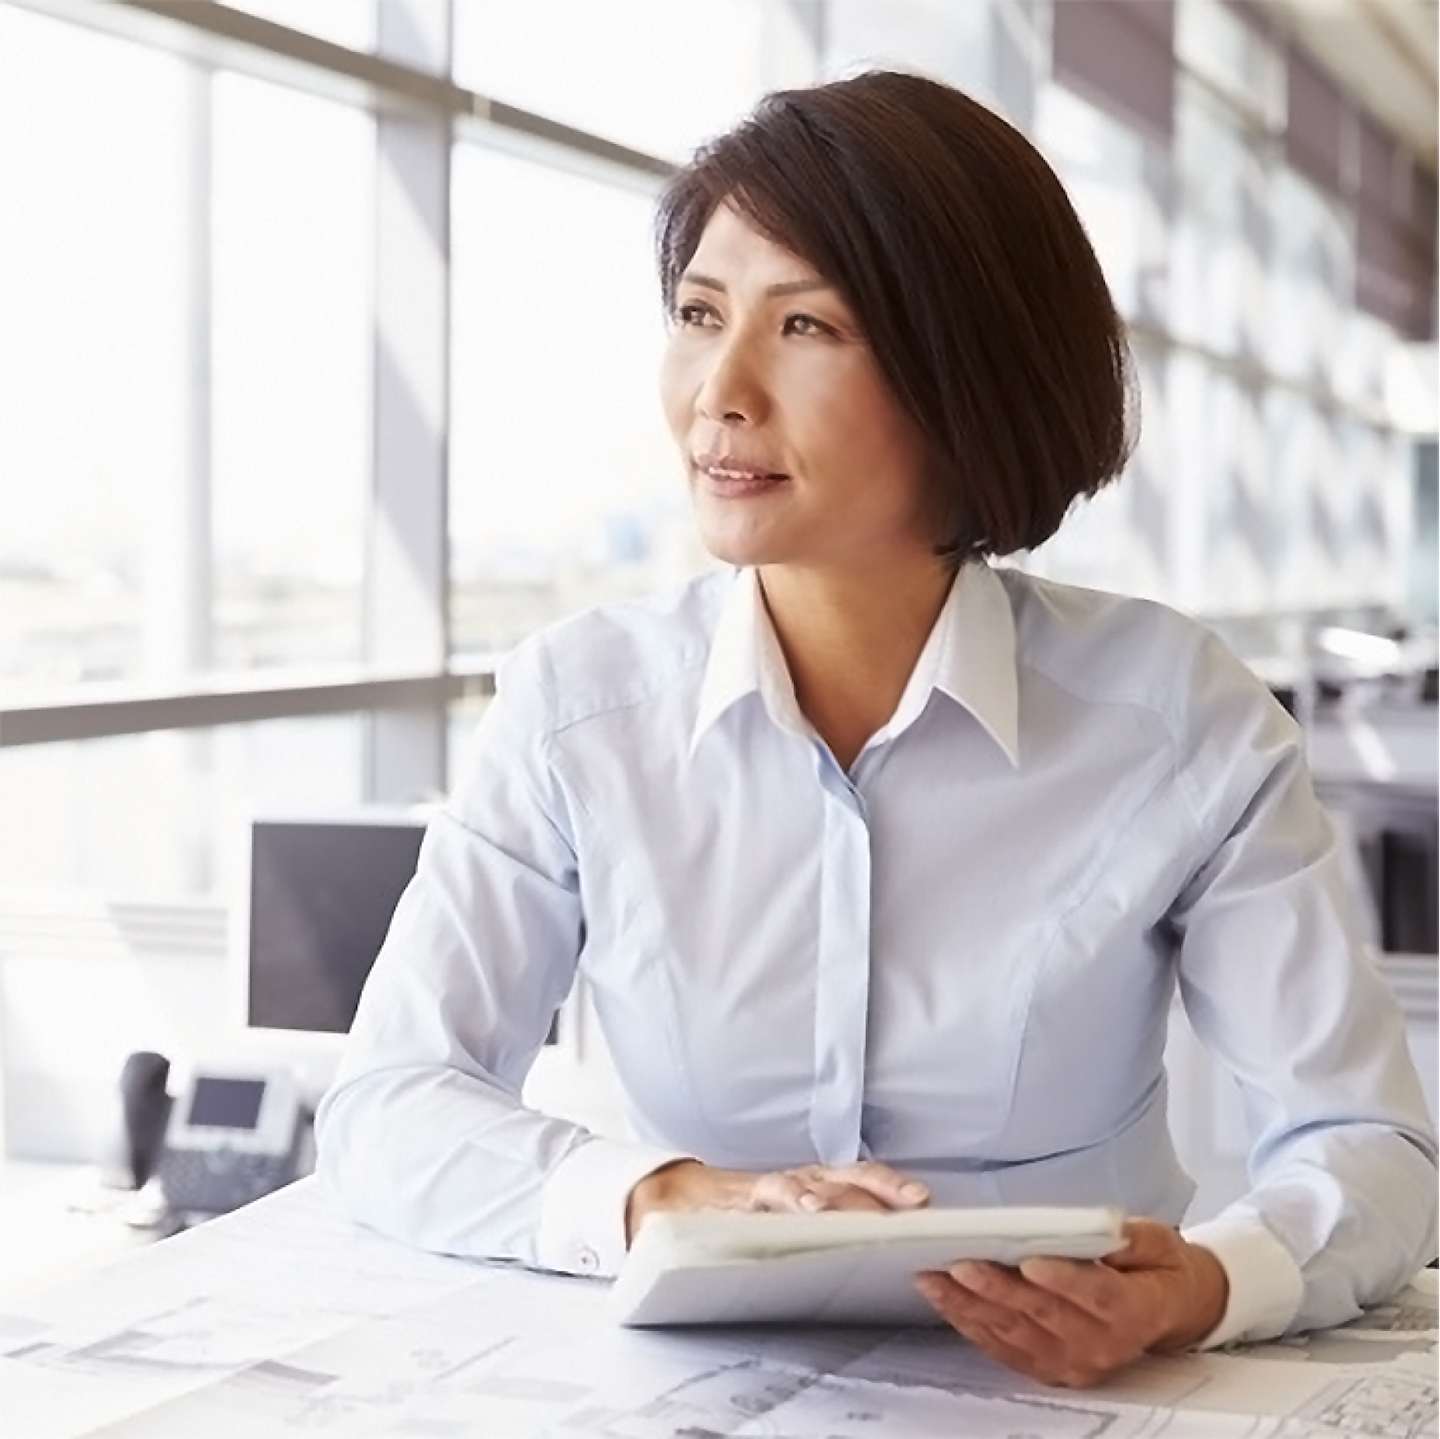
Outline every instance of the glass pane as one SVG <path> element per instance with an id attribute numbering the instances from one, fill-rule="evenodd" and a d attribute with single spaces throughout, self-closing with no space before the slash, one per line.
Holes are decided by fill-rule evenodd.
<path id="1" fill-rule="evenodd" d="M 587 604 L 656 587 L 693 571 L 700 562 L 679 463 L 660 411 L 656 376 L 665 330 L 649 240 L 653 200 L 646 194 L 610 186 L 466 144 L 456 147 L 453 181 L 451 532 L 452 646 L 457 652 L 502 650 L 539 625 Z"/>
<path id="2" fill-rule="evenodd" d="M 1227 92 L 1228 96 L 1267 128 L 1283 123 L 1285 108 L 1285 71 L 1282 53 L 1223 0 L 1179 0 L 1175 17 L 1175 52 L 1181 63 Z"/>
<path id="3" fill-rule="evenodd" d="M 768 90 L 809 83 L 816 73 L 814 42 L 803 7 L 748 0 L 628 0 L 624 7 L 577 0 L 467 0 L 454 9 L 454 71 L 457 82 L 472 90 L 655 155 L 684 160 L 698 142 L 732 125 Z"/>
<path id="4" fill-rule="evenodd" d="M 207 729 L 165 731 L 0 750 L 0 791 L 12 813 L 25 813 L 25 824 L 0 825 L 0 870 L 6 890 L 79 889 L 102 891 L 112 897 L 164 900 L 214 895 L 227 903 L 238 880 L 235 866 L 247 816 L 254 810 L 297 815 L 359 803 L 362 783 L 362 716 L 351 714 L 231 725 Z"/>
<path id="5" fill-rule="evenodd" d="M 1092 499 L 1074 504 L 1058 533 L 1024 562 L 1025 569 L 1064 582 L 1134 594 L 1173 603 L 1177 597 L 1172 561 L 1170 436 L 1165 392 L 1166 363 L 1163 348 L 1152 342 L 1131 340 L 1143 422 L 1134 454 L 1123 476 Z"/>
<path id="6" fill-rule="evenodd" d="M 447 709 L 446 784 L 447 793 L 453 790 L 461 773 L 471 740 L 490 699 L 484 696 L 475 696 L 452 701 Z"/>
<path id="7" fill-rule="evenodd" d="M 359 51 L 374 51 L 377 0 L 225 0 L 232 7 Z"/>
<path id="8" fill-rule="evenodd" d="M 1387 403 L 1387 377 L 1393 358 L 1404 342 L 1391 325 L 1365 311 L 1351 308 L 1346 312 L 1341 323 L 1341 337 L 1333 369 L 1333 383 L 1338 396 L 1358 407 L 1373 410 Z"/>
<path id="9" fill-rule="evenodd" d="M 824 68 L 827 78 L 850 74 L 868 68 L 894 68 L 924 74 L 952 85 L 1001 112 L 1028 132 L 1034 119 L 1036 76 L 1045 57 L 1033 16 L 1014 0 L 970 0 L 959 6 L 947 0 L 894 0 L 879 6 L 871 0 L 829 0 L 825 8 Z"/>
<path id="10" fill-rule="evenodd" d="M 1326 476 L 1335 473 L 1342 463 L 1329 418 L 1307 398 L 1292 391 L 1276 388 L 1266 396 L 1264 411 L 1271 481 L 1275 497 L 1279 541 L 1272 599 L 1277 608 L 1319 607 L 1331 602 L 1337 550 L 1342 537 L 1336 534 L 1331 508 L 1318 494 Z"/>
<path id="11" fill-rule="evenodd" d="M 360 655 L 363 524 L 370 464 L 371 400 L 371 305 L 374 121 L 367 113 L 237 75 L 221 74 L 214 83 L 213 435 L 215 571 L 214 662 L 221 668 L 357 659 Z"/>
<path id="12" fill-rule="evenodd" d="M 1251 613 L 1265 609 L 1271 600 L 1274 568 L 1279 549 L 1273 490 L 1268 469 L 1264 430 L 1256 393 L 1229 375 L 1212 369 L 1207 374 L 1205 420 L 1209 477 L 1206 492 L 1205 559 L 1204 587 L 1198 606 L 1211 613 Z"/>
<path id="13" fill-rule="evenodd" d="M 190 97 L 186 68 L 172 57 L 9 6 L 0 6 L 0 237 L 0 655 L 0 688 L 9 690 L 136 677 L 146 665 L 145 597 L 155 556 L 146 536 L 164 532 L 175 492 L 186 480 L 186 427 L 189 402 L 185 285 L 191 242 L 186 184 Z"/>
<path id="14" fill-rule="evenodd" d="M 984 100 L 994 89 L 989 46 L 994 0 L 975 0 L 959 7 L 941 0 L 896 0 L 877 6 L 869 0 L 828 0 L 825 35 L 825 65 L 827 74 L 836 75 L 868 68 L 898 68 L 928 74 Z"/>
<path id="15" fill-rule="evenodd" d="M 1182 81 L 1177 94 L 1175 153 L 1176 200 L 1171 249 L 1171 327 L 1174 334 L 1222 353 L 1258 358 L 1264 351 L 1265 270 L 1270 244 L 1268 176 L 1262 159 L 1231 112 L 1191 82 Z"/>
<path id="16" fill-rule="evenodd" d="M 1342 350 L 1343 315 L 1353 294 L 1355 267 L 1353 229 L 1340 205 L 1285 166 L 1274 174 L 1271 193 L 1274 245 L 1267 281 L 1266 356 L 1268 367 L 1280 375 L 1323 385 L 1330 381 L 1332 367 Z"/>
<path id="17" fill-rule="evenodd" d="M 1097 253 L 1117 307 L 1128 319 L 1164 323 L 1167 280 L 1167 216 L 1170 179 L 1167 157 L 1137 132 L 1058 84 L 1045 84 L 1039 98 L 1035 141 L 1057 171 Z"/>

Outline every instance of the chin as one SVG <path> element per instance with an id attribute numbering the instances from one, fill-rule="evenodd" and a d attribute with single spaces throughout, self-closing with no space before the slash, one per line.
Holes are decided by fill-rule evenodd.
<path id="1" fill-rule="evenodd" d="M 811 546 L 807 523 L 801 515 L 779 509 L 773 500 L 751 502 L 718 500 L 702 491 L 692 492 L 693 513 L 698 535 L 704 548 L 721 563 L 743 567 L 788 563 L 800 560 Z"/>
<path id="2" fill-rule="evenodd" d="M 753 567 L 783 562 L 794 557 L 790 548 L 773 540 L 756 536 L 745 536 L 727 532 L 717 532 L 701 526 L 699 533 L 702 544 L 708 553 L 723 563 L 739 567 Z"/>

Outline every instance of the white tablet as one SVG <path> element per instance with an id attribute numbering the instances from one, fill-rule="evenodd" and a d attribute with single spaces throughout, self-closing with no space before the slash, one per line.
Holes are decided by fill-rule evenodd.
<path id="1" fill-rule="evenodd" d="M 1096 1259 L 1124 1247 L 1122 1212 L 1115 1208 L 1002 1207 L 876 1212 L 822 1212 L 815 1214 L 734 1213 L 721 1211 L 652 1214 L 642 1226 L 611 1293 L 611 1305 L 617 1322 L 631 1326 L 773 1322 L 875 1325 L 939 1324 L 942 1320 L 913 1287 L 913 1275 L 969 1257 L 1013 1264 L 1030 1255 Z"/>

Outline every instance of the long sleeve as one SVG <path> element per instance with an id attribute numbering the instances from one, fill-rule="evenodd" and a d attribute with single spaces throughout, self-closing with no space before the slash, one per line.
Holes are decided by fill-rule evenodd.
<path id="1" fill-rule="evenodd" d="M 623 1201 L 636 1180 L 682 1153 L 598 1137 L 582 1127 L 529 1110 L 520 1101 L 521 1085 L 574 978 L 584 930 L 576 859 L 563 791 L 548 763 L 543 657 L 527 646 L 503 669 L 498 691 L 477 732 L 466 770 L 449 804 L 430 822 L 414 877 L 402 897 L 360 1003 L 336 1079 L 317 1113 L 318 1170 L 349 1214 L 379 1231 L 435 1251 L 478 1257 L 512 1258 L 537 1267 L 592 1274 L 616 1273 L 624 1254 Z"/>
<path id="2" fill-rule="evenodd" d="M 1252 1136 L 1251 1191 L 1212 1220 L 1186 1231 L 1187 1239 L 1212 1247 L 1229 1274 L 1232 1295 L 1226 1315 L 1207 1345 L 1341 1323 L 1395 1291 L 1436 1254 L 1436 1143 L 1395 1001 L 1359 939 L 1346 894 L 1332 829 L 1313 792 L 1298 728 L 1244 668 L 1215 642 L 1202 646 L 1186 711 L 1193 739 L 1179 774 L 1189 790 L 1206 858 L 1183 890 L 1169 918 L 1180 939 L 1179 980 L 1183 1002 L 1197 1035 L 1224 1061 L 1239 1083 Z"/>

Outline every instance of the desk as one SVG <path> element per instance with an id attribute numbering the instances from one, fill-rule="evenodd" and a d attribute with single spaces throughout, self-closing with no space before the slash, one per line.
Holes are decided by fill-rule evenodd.
<path id="1" fill-rule="evenodd" d="M 1424 1273 L 1400 1304 L 1367 1317 L 1365 1325 L 1237 1353 L 1146 1360 L 1104 1388 L 1081 1392 L 1044 1389 L 1004 1372 L 946 1330 L 751 1330 L 625 1331 L 607 1322 L 604 1283 L 422 1255 L 338 1220 L 311 1179 L 245 1209 L 120 1259 L 95 1275 L 26 1301 L 23 1313 L 0 1313 L 0 1429 L 8 1439 L 93 1435 L 111 1439 L 295 1439 L 298 1435 L 502 1438 L 553 1434 L 573 1439 L 773 1435 L 892 1439 L 896 1436 L 1104 1436 L 1108 1439 L 1332 1438 L 1345 1432 L 1413 1439 L 1436 1432 L 1435 1289 Z"/>

